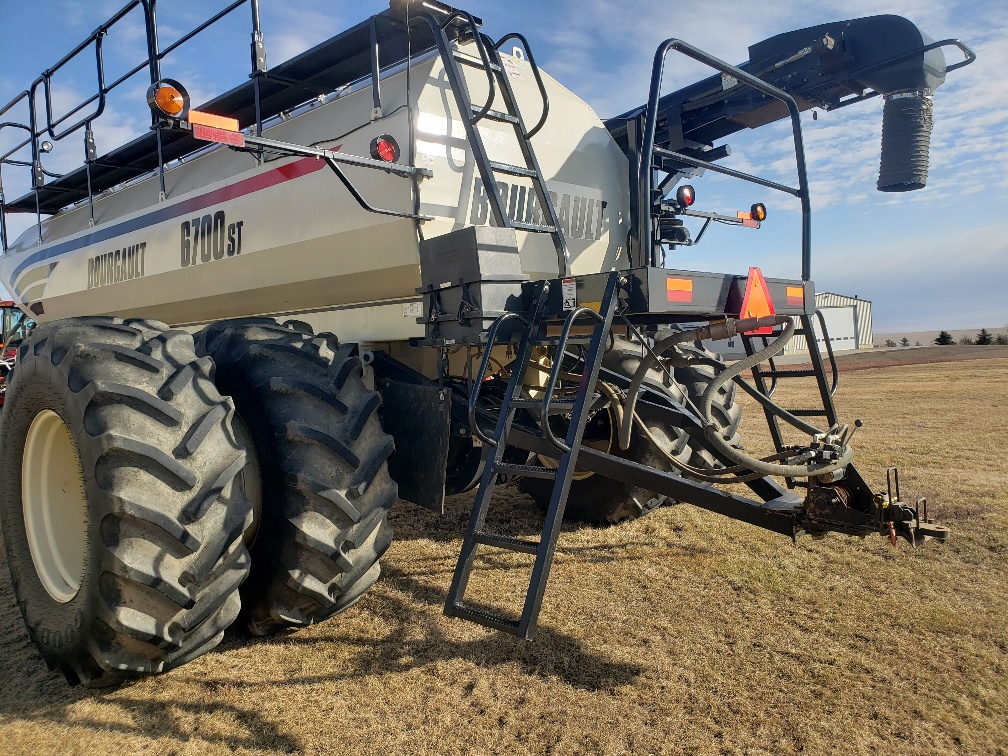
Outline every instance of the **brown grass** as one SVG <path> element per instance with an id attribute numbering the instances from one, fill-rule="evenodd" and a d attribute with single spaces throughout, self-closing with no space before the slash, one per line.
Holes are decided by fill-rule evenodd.
<path id="1" fill-rule="evenodd" d="M 859 468 L 877 485 L 887 464 L 900 463 L 904 493 L 929 496 L 933 514 L 955 531 L 948 544 L 891 548 L 883 538 L 791 541 L 689 506 L 667 507 L 642 520 L 603 530 L 571 527 L 563 533 L 536 640 L 528 644 L 442 615 L 441 610 L 472 496 L 454 497 L 444 520 L 402 503 L 392 517 L 398 536 L 377 587 L 338 620 L 265 642 L 230 636 L 219 650 L 167 675 L 102 694 L 69 688 L 45 668 L 28 640 L 12 598 L 5 567 L 0 578 L 0 753 L 222 754 L 227 753 L 599 753 L 1008 753 L 1008 460 L 1008 359 L 868 370 L 845 376 L 839 399 L 843 416 L 869 421 L 858 437 Z M 511 494 L 496 511 L 507 532 L 533 534 L 539 525 L 536 509 L 521 495 Z M 484 561 L 500 594 L 518 595 L 524 576 L 506 569 L 513 560 L 497 557 Z M 749 436 L 760 418 L 750 410 Z"/>

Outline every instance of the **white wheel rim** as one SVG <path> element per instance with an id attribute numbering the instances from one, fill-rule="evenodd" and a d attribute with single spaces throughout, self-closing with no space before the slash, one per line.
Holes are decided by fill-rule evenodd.
<path id="1" fill-rule="evenodd" d="M 51 410 L 42 410 L 33 420 L 27 433 L 22 463 L 22 506 L 29 548 L 36 571 L 42 585 L 55 601 L 65 603 L 73 599 L 80 589 L 84 570 L 88 511 L 84 479 L 78 450 L 67 426 L 59 415 Z"/>

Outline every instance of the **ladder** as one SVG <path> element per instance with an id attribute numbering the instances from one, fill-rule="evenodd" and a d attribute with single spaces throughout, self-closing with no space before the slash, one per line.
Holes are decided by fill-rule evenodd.
<path id="1" fill-rule="evenodd" d="M 819 348 L 813 324 L 813 316 L 807 314 L 800 316 L 800 327 L 795 330 L 794 336 L 804 336 L 812 368 L 779 368 L 772 357 L 768 361 L 768 370 L 756 365 L 752 371 L 757 389 L 766 397 L 771 398 L 780 381 L 815 377 L 822 403 L 822 408 L 796 408 L 786 410 L 797 417 L 824 417 L 830 428 L 839 423 L 833 399 L 838 386 L 838 369 L 822 311 L 817 310 L 815 314 L 826 347 L 827 361 L 823 356 Z M 764 408 L 773 441 L 778 452 L 782 452 L 786 448 L 777 416 Z M 743 334 L 743 341 L 747 354 L 751 355 L 768 344 L 771 337 L 761 335 Z M 832 375 L 829 381 L 826 372 L 826 361 L 829 362 Z M 787 477 L 786 481 L 789 487 L 794 487 L 795 480 Z"/>
<path id="2" fill-rule="evenodd" d="M 595 388 L 618 298 L 620 274 L 613 272 L 609 276 L 604 296 L 598 311 L 585 307 L 574 308 L 566 317 L 559 337 L 546 337 L 544 314 L 550 287 L 550 281 L 541 282 L 527 320 L 517 313 L 509 312 L 497 318 L 489 330 L 487 343 L 469 404 L 471 428 L 483 439 L 485 460 L 484 469 L 444 610 L 446 615 L 465 619 L 529 640 L 534 634 L 587 421 L 596 396 Z M 463 602 L 479 546 L 535 555 L 535 559 L 520 618 L 514 619 Z M 520 475 L 554 480 L 553 488 L 539 540 L 535 541 L 486 531 L 485 524 L 493 492 L 499 475 Z M 493 435 L 487 436 L 475 421 L 479 389 L 488 370 L 490 354 L 502 325 L 513 318 L 521 318 L 526 323 Z M 536 414 L 542 435 L 558 452 L 557 468 L 505 463 L 507 442 L 516 414 L 520 409 Z M 554 399 L 565 349 L 575 322 L 587 318 L 594 323 L 576 395 L 571 399 Z M 524 374 L 532 356 L 533 346 L 554 346 L 556 355 L 541 399 L 522 398 Z M 551 414 L 570 414 L 570 420 L 565 439 L 556 438 L 548 420 Z"/>
<path id="3" fill-rule="evenodd" d="M 570 276 L 570 258 L 565 236 L 530 140 L 545 122 L 549 109 L 548 94 L 527 41 L 521 34 L 509 34 L 496 43 L 478 31 L 478 23 L 470 13 L 456 10 L 448 19 L 439 24 L 431 17 L 430 22 L 456 104 L 464 125 L 475 163 L 487 193 L 495 224 L 500 227 L 550 235 L 557 254 L 559 276 Z M 524 47 L 543 102 L 543 113 L 537 125 L 529 130 L 520 112 L 499 48 L 509 40 L 519 40 Z M 512 219 L 505 208 L 497 179 L 499 173 L 530 180 L 541 212 L 542 223 Z M 478 124 L 483 119 L 512 125 L 525 165 L 507 164 L 490 160 Z M 475 107 L 471 101 L 462 66 L 482 71 L 487 77 L 490 92 L 484 105 Z M 450 43 L 446 31 L 456 19 L 462 20 L 469 30 L 479 53 L 478 59 L 462 52 Z M 492 107 L 499 89 L 505 109 L 496 111 Z"/>

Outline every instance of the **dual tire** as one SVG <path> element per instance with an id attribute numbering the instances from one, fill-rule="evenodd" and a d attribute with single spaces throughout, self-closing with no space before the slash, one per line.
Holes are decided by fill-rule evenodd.
<path id="1" fill-rule="evenodd" d="M 378 414 L 380 395 L 364 385 L 362 364 L 354 345 L 340 345 L 331 334 L 314 335 L 307 325 L 291 321 L 283 325 L 267 318 L 216 322 L 196 336 L 197 353 L 213 358 L 217 390 L 233 398 L 241 428 L 254 462 L 243 471 L 247 490 L 262 491 L 256 530 L 247 535 L 252 558 L 251 574 L 242 588 L 242 622 L 256 636 L 313 624 L 350 607 L 375 581 L 380 573 L 379 559 L 389 546 L 393 535 L 384 518 L 397 497 L 397 487 L 389 475 L 386 462 L 394 448 L 392 439 L 382 430 Z"/>
<path id="2" fill-rule="evenodd" d="M 378 395 L 364 386 L 360 359 L 330 336 L 316 336 L 306 327 L 263 320 L 216 323 L 194 338 L 153 321 L 81 318 L 40 326 L 21 347 L 0 424 L 0 517 L 13 590 L 29 633 L 50 668 L 60 671 L 69 683 L 99 688 L 175 668 L 213 649 L 238 617 L 256 635 L 318 622 L 350 606 L 378 578 L 378 560 L 392 538 L 384 517 L 397 494 L 384 463 L 393 449 L 377 418 Z"/>
<path id="3" fill-rule="evenodd" d="M 233 403 L 219 394 L 212 383 L 212 362 L 195 357 L 191 335 L 151 321 L 87 318 L 40 326 L 21 347 L 0 424 L 0 509 L 6 555 L 16 599 L 30 635 L 50 668 L 59 670 L 70 683 L 99 688 L 179 666 L 215 647 L 240 610 L 238 588 L 249 572 L 249 556 L 241 535 L 251 523 L 251 508 L 237 479 L 246 457 L 230 429 Z"/>

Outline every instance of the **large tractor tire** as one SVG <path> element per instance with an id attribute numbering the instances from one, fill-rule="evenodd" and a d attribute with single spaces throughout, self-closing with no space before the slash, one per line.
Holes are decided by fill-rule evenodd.
<path id="1" fill-rule="evenodd" d="M 59 670 L 71 684 L 102 687 L 177 667 L 215 647 L 240 610 L 238 587 L 248 574 L 249 558 L 242 536 L 252 519 L 251 506 L 235 480 L 246 459 L 231 430 L 232 401 L 221 397 L 211 381 L 211 361 L 196 358 L 191 335 L 156 322 L 94 317 L 41 325 L 21 346 L 0 422 L 0 510 L 6 554 L 15 595 L 30 635 L 50 668 Z"/>
<path id="2" fill-rule="evenodd" d="M 669 501 L 669 497 L 608 478 L 577 470 L 571 485 L 564 516 L 566 520 L 600 524 L 611 524 L 645 515 Z M 674 471 L 673 466 L 663 452 L 635 428 L 628 449 L 620 449 L 617 428 L 612 411 L 604 408 L 589 419 L 584 436 L 584 445 L 663 471 Z M 633 376 L 643 357 L 640 345 L 618 336 L 603 358 L 603 367 L 629 378 Z M 693 454 L 688 434 L 683 429 L 645 418 L 651 432 L 665 451 L 685 464 Z M 670 380 L 660 368 L 653 368 L 647 375 L 645 383 L 649 388 L 666 394 L 675 402 L 682 403 L 684 396 L 682 387 Z M 519 482 L 519 488 L 533 497 L 542 509 L 548 506 L 553 487 L 553 480 L 525 478 Z M 543 465 L 556 466 L 556 460 L 540 459 Z M 554 431 L 562 435 L 567 430 L 558 426 Z"/>
<path id="3" fill-rule="evenodd" d="M 742 446 L 739 430 L 742 414 L 742 406 L 736 403 L 736 384 L 732 380 L 718 388 L 711 406 L 711 415 L 720 436 L 727 443 L 741 450 Z M 716 376 L 715 367 L 708 365 L 697 364 L 687 367 L 677 367 L 672 371 L 677 382 L 681 384 L 694 406 L 698 408 L 703 395 Z M 703 439 L 694 439 L 692 444 L 693 454 L 689 461 L 690 466 L 708 470 L 716 470 L 725 466 L 710 453 Z M 692 357 L 704 357 L 720 361 L 720 355 L 708 349 L 700 342 L 680 344 L 679 350 Z"/>
<path id="4" fill-rule="evenodd" d="M 379 560 L 393 538 L 384 518 L 397 497 L 397 488 L 389 475 L 386 462 L 394 448 L 392 438 L 382 430 L 378 417 L 379 395 L 364 385 L 361 362 L 353 346 L 341 346 L 331 334 L 314 335 L 307 325 L 291 321 L 282 326 L 272 319 L 258 318 L 213 323 L 197 335 L 197 352 L 211 357 L 216 365 L 215 382 L 220 393 L 233 397 L 237 414 L 236 429 L 250 441 L 250 464 L 243 473 L 247 489 L 257 500 L 258 518 L 248 537 L 252 559 L 251 578 L 242 586 L 243 622 L 253 634 L 262 635 L 319 622 L 349 607 L 373 584 L 380 574 Z"/>

